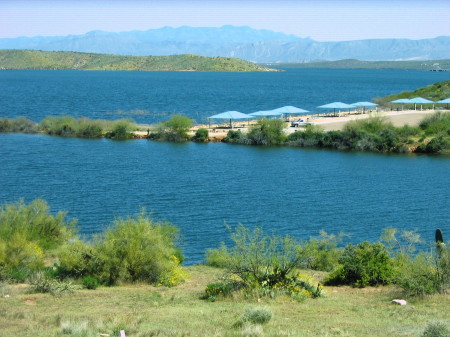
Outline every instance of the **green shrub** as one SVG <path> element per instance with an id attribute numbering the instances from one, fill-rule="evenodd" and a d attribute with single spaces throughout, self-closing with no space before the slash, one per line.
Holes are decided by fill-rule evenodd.
<path id="1" fill-rule="evenodd" d="M 285 130 L 285 122 L 279 119 L 270 120 L 263 118 L 265 119 L 258 120 L 256 124 L 251 127 L 247 135 L 247 137 L 252 145 L 279 145 L 283 144 L 286 138 Z"/>
<path id="2" fill-rule="evenodd" d="M 240 130 L 229 130 L 226 137 L 222 141 L 226 143 L 235 144 L 250 145 L 251 143 L 250 139 L 246 136 L 248 135 L 244 133 Z"/>
<path id="3" fill-rule="evenodd" d="M 12 132 L 12 122 L 10 119 L 6 118 L 1 118 L 0 121 L 0 133 L 5 133 Z"/>
<path id="4" fill-rule="evenodd" d="M 97 237 L 94 252 L 96 257 L 93 262 L 95 266 L 91 269 L 94 276 L 111 285 L 121 281 L 144 281 L 157 284 L 171 286 L 184 281 L 184 276 L 176 256 L 179 252 L 175 244 L 177 236 L 177 229 L 167 223 L 155 223 L 142 213 L 136 217 L 116 220 L 113 227 L 105 232 L 101 237 Z"/>
<path id="5" fill-rule="evenodd" d="M 447 135 L 450 128 L 450 112 L 443 112 L 439 111 L 423 119 L 419 126 L 423 129 L 426 135 L 434 135 L 442 133 L 446 133 Z"/>
<path id="6" fill-rule="evenodd" d="M 204 294 L 203 298 L 206 299 L 214 301 L 217 297 L 225 297 L 230 296 L 232 292 L 240 288 L 238 283 L 228 280 L 226 281 L 222 281 L 211 283 L 208 284 L 205 291 L 205 296 Z"/>
<path id="7" fill-rule="evenodd" d="M 74 229 L 75 221 L 69 223 L 64 220 L 66 212 L 60 212 L 55 216 L 50 214 L 48 205 L 45 201 L 38 199 L 27 205 L 22 201 L 11 204 L 7 204 L 0 207 L 0 278 L 7 278 L 20 279 L 24 276 L 23 272 L 29 273 L 31 271 L 39 269 L 43 266 L 45 254 L 46 250 L 50 250 L 56 248 L 74 235 Z"/>
<path id="8" fill-rule="evenodd" d="M 304 267 L 315 270 L 328 271 L 332 271 L 338 264 L 339 259 L 342 253 L 342 249 L 337 248 L 338 243 L 342 241 L 343 234 L 336 235 L 327 233 L 321 230 L 319 238 L 312 238 L 302 245 L 300 254 L 303 256 L 303 262 L 302 267 Z"/>
<path id="9" fill-rule="evenodd" d="M 206 253 L 206 264 L 213 267 L 224 268 L 228 267 L 228 262 L 230 258 L 228 251 L 225 245 L 223 243 L 220 248 L 216 249 L 208 249 Z"/>
<path id="10" fill-rule="evenodd" d="M 39 123 L 39 129 L 43 132 L 49 135 L 65 137 L 75 137 L 76 134 L 77 124 L 76 120 L 70 116 L 60 116 L 58 117 L 52 116 L 47 117 Z"/>
<path id="11" fill-rule="evenodd" d="M 441 322 L 435 321 L 437 322 L 432 322 L 428 323 L 424 331 L 421 336 L 422 337 L 450 337 L 450 329 L 447 323 Z"/>
<path id="12" fill-rule="evenodd" d="M 61 278 L 71 277 L 80 278 L 95 272 L 94 268 L 98 262 L 94 246 L 88 243 L 77 239 L 78 240 L 72 240 L 61 246 L 57 252 L 58 260 L 57 269 L 57 273 Z"/>
<path id="13" fill-rule="evenodd" d="M 97 289 L 100 284 L 100 283 L 95 277 L 87 276 L 82 279 L 82 284 L 85 289 L 88 289 L 93 290 Z"/>
<path id="14" fill-rule="evenodd" d="M 18 117 L 14 119 L 12 119 L 4 118 L 0 119 L 0 132 L 4 132 L 29 133 L 35 133 L 39 130 L 36 123 L 26 118 L 22 117 Z"/>
<path id="15" fill-rule="evenodd" d="M 103 133 L 103 130 L 101 126 L 100 122 L 95 121 L 84 118 L 83 119 L 79 119 L 76 134 L 77 137 L 86 138 L 98 138 L 102 137 Z"/>
<path id="16" fill-rule="evenodd" d="M 447 137 L 443 135 L 439 135 L 431 139 L 427 144 L 424 152 L 429 153 L 441 153 L 443 154 L 449 152 L 450 154 L 450 137 Z"/>
<path id="17" fill-rule="evenodd" d="M 112 123 L 111 130 L 105 134 L 105 137 L 115 140 L 126 140 L 132 138 L 133 134 L 132 133 L 136 128 L 136 124 L 130 120 L 126 120 L 121 119 L 123 120 L 118 120 Z"/>
<path id="18" fill-rule="evenodd" d="M 391 283 L 394 275 L 394 265 L 385 246 L 380 243 L 371 243 L 366 241 L 356 245 L 348 244 L 339 260 L 340 266 L 326 278 L 325 283 L 331 285 L 337 285 L 346 284 L 358 287 L 381 285 Z"/>
<path id="19" fill-rule="evenodd" d="M 188 132 L 192 126 L 192 120 L 186 116 L 178 114 L 170 117 L 170 119 L 157 125 L 155 130 L 149 134 L 149 139 L 157 140 L 162 141 L 183 142 L 189 140 Z"/>
<path id="20" fill-rule="evenodd" d="M 200 142 L 204 142 L 208 141 L 209 137 L 209 133 L 208 129 L 204 128 L 199 128 L 196 132 L 193 138 L 194 141 Z"/>

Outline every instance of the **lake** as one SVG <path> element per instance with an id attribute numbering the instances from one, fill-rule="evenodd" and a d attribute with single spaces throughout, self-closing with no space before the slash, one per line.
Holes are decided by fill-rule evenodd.
<path id="1" fill-rule="evenodd" d="M 188 143 L 182 144 L 161 143 L 144 140 L 125 141 L 70 139 L 38 135 L 0 134 L 0 203 L 13 202 L 23 197 L 27 202 L 39 197 L 47 200 L 53 211 L 67 210 L 69 218 L 77 218 L 83 236 L 104 230 L 115 218 L 137 214 L 143 206 L 155 220 L 168 220 L 180 229 L 180 242 L 188 264 L 202 262 L 206 248 L 218 247 L 229 235 L 224 223 L 233 227 L 240 223 L 249 226 L 258 225 L 269 231 L 302 239 L 318 235 L 321 229 L 331 233 L 343 232 L 349 235 L 348 241 L 378 240 L 383 229 L 389 227 L 417 231 L 429 242 L 434 239 L 434 229 L 441 228 L 447 241 L 450 234 L 450 161 L 449 157 L 345 152 L 275 147 L 249 147 L 217 143 L 205 144 Z M 316 105 L 338 100 L 350 103 L 405 90 L 409 90 L 445 79 L 448 74 L 413 71 L 341 70 L 337 71 L 301 69 L 282 73 L 221 74 L 211 73 L 80 72 L 74 71 L 0 71 L 1 117 L 25 116 L 37 121 L 48 115 L 68 114 L 96 118 L 114 119 L 133 114 L 140 123 L 165 119 L 166 114 L 182 112 L 201 120 L 208 114 L 232 109 L 248 112 L 292 104 L 312 111 Z M 138 114 L 132 110 L 146 110 Z"/>

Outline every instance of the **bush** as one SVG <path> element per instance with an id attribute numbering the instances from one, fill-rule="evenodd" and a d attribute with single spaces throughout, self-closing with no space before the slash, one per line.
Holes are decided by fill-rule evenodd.
<path id="1" fill-rule="evenodd" d="M 209 266 L 221 268 L 225 268 L 228 266 L 228 262 L 230 258 L 230 256 L 226 247 L 223 243 L 222 246 L 218 249 L 208 249 L 206 253 L 206 264 Z"/>
<path id="2" fill-rule="evenodd" d="M 283 144 L 286 138 L 286 135 L 284 131 L 285 127 L 285 122 L 279 119 L 270 120 L 265 118 L 260 120 L 254 125 L 250 129 L 247 135 L 247 137 L 250 141 L 252 145 L 279 145 Z"/>
<path id="3" fill-rule="evenodd" d="M 205 291 L 205 296 L 204 294 L 203 299 L 207 299 L 213 301 L 218 297 L 226 297 L 232 294 L 232 292 L 240 288 L 238 283 L 228 280 L 226 281 L 222 281 L 211 283 L 208 284 Z"/>
<path id="4" fill-rule="evenodd" d="M 450 329 L 448 325 L 446 323 L 442 322 L 432 322 L 428 323 L 423 333 L 422 333 L 421 337 L 450 337 Z"/>
<path id="5" fill-rule="evenodd" d="M 31 286 L 31 288 L 34 292 L 43 293 L 50 293 L 51 295 L 58 296 L 73 293 L 78 287 L 70 282 L 66 281 L 62 281 L 55 279 L 50 279 L 46 277 L 43 273 L 39 272 L 32 276 L 29 282 Z"/>
<path id="6" fill-rule="evenodd" d="M 240 130 L 232 130 L 228 131 L 227 135 L 223 140 L 223 142 L 233 144 L 251 145 L 251 140 L 246 136 L 248 135 L 244 133 Z"/>
<path id="7" fill-rule="evenodd" d="M 129 120 L 117 120 L 112 124 L 111 129 L 110 131 L 105 134 L 105 137 L 115 140 L 124 140 L 129 139 L 133 137 L 132 131 L 136 129 L 136 124 L 133 122 Z"/>
<path id="8" fill-rule="evenodd" d="M 82 279 L 82 284 L 85 289 L 88 289 L 93 290 L 97 289 L 100 284 L 100 282 L 94 277 L 87 276 Z"/>
<path id="9" fill-rule="evenodd" d="M 52 116 L 47 117 L 39 123 L 39 129 L 43 132 L 49 135 L 65 137 L 74 137 L 76 134 L 76 121 L 73 117 L 69 116 L 62 116 L 58 117 Z"/>
<path id="10" fill-rule="evenodd" d="M 235 289 L 225 288 L 229 291 L 244 288 L 244 293 L 251 296 L 274 296 L 278 293 L 286 294 L 294 297 L 303 294 L 305 298 L 321 296 L 320 286 L 314 281 L 296 273 L 296 269 L 300 266 L 303 256 L 299 245 L 289 236 L 283 237 L 272 235 L 266 235 L 259 227 L 252 230 L 239 225 L 235 232 L 230 235 L 235 245 L 228 250 L 223 244 L 220 249 L 208 251 L 207 259 L 209 263 L 224 267 L 226 271 L 225 282 L 217 284 L 206 289 L 207 293 L 214 291 L 218 287 L 233 284 Z"/>
<path id="11" fill-rule="evenodd" d="M 32 271 L 43 267 L 45 251 L 56 248 L 74 235 L 74 229 L 75 221 L 69 223 L 64 220 L 66 212 L 60 212 L 55 216 L 50 214 L 48 205 L 45 201 L 38 199 L 27 205 L 22 201 L 13 204 L 5 205 L 0 207 L 0 278 L 7 278 L 20 279 Z"/>
<path id="12" fill-rule="evenodd" d="M 200 142 L 204 142 L 208 141 L 209 137 L 209 133 L 208 129 L 203 128 L 199 128 L 196 132 L 193 138 L 194 141 Z"/>
<path id="13" fill-rule="evenodd" d="M 192 126 L 192 120 L 186 116 L 182 115 L 172 115 L 168 121 L 161 123 L 157 126 L 155 131 L 149 134 L 149 139 L 164 141 L 183 142 L 189 140 L 188 132 Z"/>
<path id="14" fill-rule="evenodd" d="M 444 112 L 438 111 L 432 115 L 427 117 L 423 119 L 419 126 L 424 131 L 426 135 L 434 135 L 442 133 L 448 133 L 450 129 L 450 112 Z"/>
<path id="15" fill-rule="evenodd" d="M 113 227 L 105 232 L 103 236 L 97 237 L 94 251 L 95 257 L 92 262 L 95 266 L 90 269 L 94 276 L 110 285 L 115 284 L 119 281 L 145 281 L 151 283 L 171 286 L 183 281 L 185 276 L 179 266 L 179 261 L 176 255 L 180 252 L 175 245 L 177 234 L 177 229 L 167 223 L 156 223 L 146 217 L 144 212 L 136 217 L 116 220 Z"/>
<path id="16" fill-rule="evenodd" d="M 391 283 L 394 275 L 394 265 L 385 246 L 380 243 L 371 243 L 366 241 L 356 245 L 348 244 L 339 260 L 340 266 L 326 278 L 325 283 L 329 285 L 341 285 L 346 284 L 358 287 L 373 286 L 387 284 Z"/>
<path id="17" fill-rule="evenodd" d="M 338 264 L 339 259 L 342 254 L 342 249 L 337 248 L 338 243 L 342 241 L 343 234 L 336 235 L 327 233 L 321 230 L 319 238 L 312 238 L 303 244 L 300 253 L 303 257 L 303 261 L 302 266 L 310 269 L 324 271 L 332 271 Z"/>

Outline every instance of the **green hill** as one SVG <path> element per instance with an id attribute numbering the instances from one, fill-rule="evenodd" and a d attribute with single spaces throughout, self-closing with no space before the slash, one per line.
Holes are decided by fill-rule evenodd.
<path id="1" fill-rule="evenodd" d="M 450 80 L 444 81 L 435 83 L 422 88 L 420 88 L 414 91 L 406 91 L 388 96 L 380 98 L 375 98 L 373 101 L 379 104 L 383 104 L 399 99 L 410 99 L 416 97 L 420 97 L 428 99 L 433 101 L 437 101 L 445 99 L 450 98 Z"/>
<path id="2" fill-rule="evenodd" d="M 89 70 L 130 70 L 153 71 L 198 71 L 239 72 L 262 71 L 277 71 L 241 59 L 220 57 L 206 57 L 190 54 L 167 56 L 127 56 L 107 54 L 82 53 L 78 52 L 48 52 L 28 50 L 0 50 L 0 69 L 66 69 Z"/>
<path id="3" fill-rule="evenodd" d="M 431 70 L 435 71 L 448 70 L 450 69 L 450 59 L 438 60 L 416 61 L 364 61 L 353 59 L 343 59 L 345 60 L 331 61 L 325 61 L 301 63 L 288 63 L 272 64 L 268 63 L 263 65 L 270 66 L 274 66 L 282 68 L 322 68 L 345 69 L 398 69 L 421 70 Z"/>

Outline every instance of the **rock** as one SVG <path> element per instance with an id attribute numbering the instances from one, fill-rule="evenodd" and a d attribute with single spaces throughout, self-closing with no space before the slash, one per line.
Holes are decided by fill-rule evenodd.
<path id="1" fill-rule="evenodd" d="M 405 305 L 407 304 L 406 300 L 399 299 L 396 299 L 392 300 L 392 303 L 400 305 Z"/>

